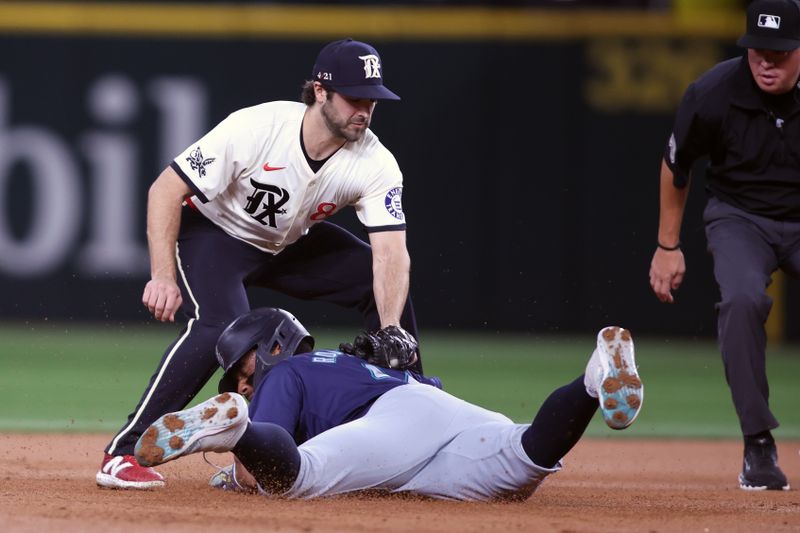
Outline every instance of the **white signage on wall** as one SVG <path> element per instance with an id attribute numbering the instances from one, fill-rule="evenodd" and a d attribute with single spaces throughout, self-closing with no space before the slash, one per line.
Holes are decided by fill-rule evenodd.
<path id="1" fill-rule="evenodd" d="M 144 176 L 140 159 L 141 144 L 150 139 L 138 139 L 124 129 L 138 119 L 143 105 L 153 105 L 158 117 L 156 140 L 162 169 L 177 154 L 202 135 L 206 128 L 207 96 L 204 86 L 196 79 L 167 77 L 153 79 L 141 89 L 126 75 L 108 74 L 94 80 L 87 91 L 86 108 L 96 127 L 79 135 L 76 139 L 66 139 L 47 124 L 12 123 L 9 111 L 12 107 L 14 88 L 0 76 L 0 274 L 26 278 L 40 278 L 65 267 L 72 268 L 79 274 L 138 277 L 149 272 L 146 244 L 137 237 L 144 222 L 146 207 L 142 198 L 136 194 L 140 180 L 152 181 L 156 175 Z M 9 196 L 12 169 L 21 167 L 29 180 L 32 200 L 25 209 L 29 214 L 28 226 L 21 235 L 14 235 L 6 207 L 18 200 Z M 82 105 L 75 101 L 64 105 Z"/>

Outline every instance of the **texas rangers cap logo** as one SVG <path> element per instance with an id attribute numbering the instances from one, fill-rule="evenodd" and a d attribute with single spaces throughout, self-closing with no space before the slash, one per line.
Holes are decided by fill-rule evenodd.
<path id="1" fill-rule="evenodd" d="M 369 55 L 358 56 L 358 59 L 362 60 L 364 64 L 365 79 L 376 78 L 381 78 L 379 57 L 374 54 L 367 54 Z"/>

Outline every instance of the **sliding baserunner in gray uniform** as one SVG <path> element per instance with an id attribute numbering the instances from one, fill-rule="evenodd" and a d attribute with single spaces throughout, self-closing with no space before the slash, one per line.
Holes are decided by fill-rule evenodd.
<path id="1" fill-rule="evenodd" d="M 353 346 L 341 345 L 339 350 L 309 351 L 314 342 L 299 322 L 284 311 L 276 309 L 273 316 L 265 315 L 263 333 L 258 341 L 240 323 L 246 323 L 247 314 L 230 325 L 219 339 L 218 356 L 227 373 L 220 383 L 221 394 L 191 409 L 166 415 L 150 426 L 136 445 L 136 458 L 142 465 L 155 465 L 199 451 L 233 451 L 238 463 L 229 488 L 260 490 L 264 494 L 289 498 L 312 498 L 368 489 L 413 493 L 436 498 L 458 500 L 515 500 L 528 498 L 548 475 L 561 469 L 561 458 L 576 444 L 599 405 L 610 427 L 621 430 L 633 422 L 641 406 L 644 391 L 635 366 L 633 344 L 629 331 L 615 326 L 602 329 L 584 375 L 551 393 L 531 424 L 516 424 L 504 415 L 471 404 L 442 391 L 439 379 L 376 366 L 348 353 Z"/>

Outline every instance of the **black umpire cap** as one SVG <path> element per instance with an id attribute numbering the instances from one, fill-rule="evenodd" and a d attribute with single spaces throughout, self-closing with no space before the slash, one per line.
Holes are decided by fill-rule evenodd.
<path id="1" fill-rule="evenodd" d="M 736 42 L 739 46 L 745 48 L 781 51 L 791 51 L 800 47 L 800 3 L 796 0 L 755 0 L 747 7 L 747 16 L 746 33 Z"/>

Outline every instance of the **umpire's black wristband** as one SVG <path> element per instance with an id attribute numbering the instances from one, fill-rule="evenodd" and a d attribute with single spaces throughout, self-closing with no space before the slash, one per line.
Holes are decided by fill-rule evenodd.
<path id="1" fill-rule="evenodd" d="M 657 247 L 666 251 L 675 251 L 680 249 L 681 247 L 681 243 L 679 240 L 676 245 L 673 247 L 668 247 L 663 245 L 659 242 L 657 242 Z"/>

